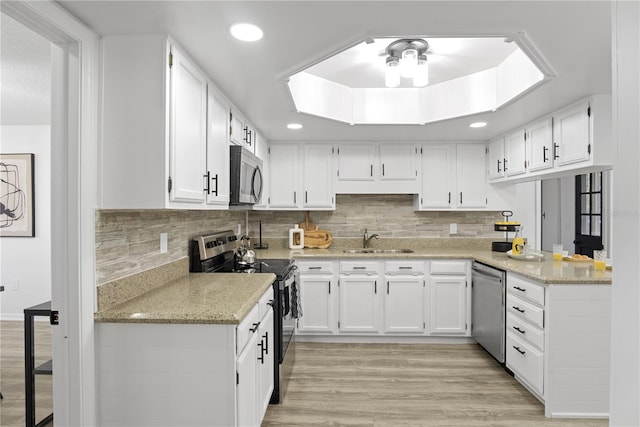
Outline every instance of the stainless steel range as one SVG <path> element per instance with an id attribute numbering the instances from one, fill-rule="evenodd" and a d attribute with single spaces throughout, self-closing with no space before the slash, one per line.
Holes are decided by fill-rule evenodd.
<path id="1" fill-rule="evenodd" d="M 277 276 L 273 286 L 275 300 L 273 305 L 274 311 L 274 324 L 276 353 L 278 357 L 274 358 L 274 390 L 270 403 L 279 403 L 283 398 L 294 361 L 295 357 L 293 337 L 296 319 L 300 318 L 302 314 L 300 309 L 299 296 L 295 263 L 291 260 L 285 259 L 257 259 L 254 263 L 238 262 L 239 258 L 237 254 L 239 241 L 247 239 L 238 238 L 233 232 L 229 230 L 196 237 L 192 239 L 189 252 L 191 272 L 200 273 L 272 273 Z"/>

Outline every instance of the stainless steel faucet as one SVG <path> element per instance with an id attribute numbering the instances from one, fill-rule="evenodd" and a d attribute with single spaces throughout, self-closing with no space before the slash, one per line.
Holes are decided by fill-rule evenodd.
<path id="1" fill-rule="evenodd" d="M 363 237 L 363 248 L 368 248 L 370 244 L 371 239 L 376 238 L 374 239 L 379 239 L 379 238 L 378 234 L 373 234 L 370 236 L 368 235 L 368 231 L 369 230 L 365 229 Z"/>

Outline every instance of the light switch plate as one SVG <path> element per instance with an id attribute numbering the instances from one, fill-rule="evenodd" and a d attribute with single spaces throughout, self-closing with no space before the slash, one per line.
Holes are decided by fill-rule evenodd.
<path id="1" fill-rule="evenodd" d="M 457 234 L 457 223 L 450 223 L 450 229 L 449 234 Z"/>
<path id="2" fill-rule="evenodd" d="M 166 253 L 168 250 L 168 234 L 166 233 L 161 233 L 160 236 L 160 253 Z"/>

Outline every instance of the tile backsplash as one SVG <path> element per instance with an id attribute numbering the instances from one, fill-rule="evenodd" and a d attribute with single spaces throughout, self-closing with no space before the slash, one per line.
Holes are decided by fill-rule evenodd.
<path id="1" fill-rule="evenodd" d="M 257 242 L 259 222 L 262 221 L 262 234 L 264 239 L 284 239 L 294 224 L 303 222 L 305 217 L 304 211 L 214 211 L 189 210 L 97 210 L 96 215 L 96 249 L 97 283 L 101 284 L 178 260 L 188 255 L 188 242 L 192 236 L 225 229 L 236 230 L 239 223 L 244 233 L 248 218 L 249 236 Z M 504 235 L 493 231 L 493 223 L 501 219 L 500 212 L 491 211 L 469 212 L 444 211 L 422 212 L 413 211 L 413 195 L 337 195 L 336 211 L 310 211 L 310 218 L 319 228 L 331 231 L 334 238 L 357 238 L 362 236 L 365 228 L 383 238 L 448 238 L 452 237 L 479 238 L 496 238 Z M 169 237 L 168 252 L 160 254 L 160 233 L 167 232 Z M 456 223 L 458 235 L 449 236 L 450 223 Z"/>

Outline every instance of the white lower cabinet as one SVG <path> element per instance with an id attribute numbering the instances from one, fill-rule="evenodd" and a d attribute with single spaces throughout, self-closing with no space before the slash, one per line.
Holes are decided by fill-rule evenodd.
<path id="1" fill-rule="evenodd" d="M 380 330 L 379 297 L 379 279 L 377 262 L 364 261 L 360 262 L 340 262 L 339 292 L 339 332 L 374 333 Z"/>
<path id="2" fill-rule="evenodd" d="M 607 418 L 609 414 L 609 396 L 611 293 L 611 285 L 595 283 L 581 284 L 545 284 L 507 272 L 506 367 L 513 372 L 515 378 L 545 404 L 545 417 L 558 418 Z"/>
<path id="3" fill-rule="evenodd" d="M 225 427 L 234 426 L 260 426 L 274 386 L 274 341 L 273 326 L 274 314 L 269 302 L 273 303 L 273 291 L 270 287 L 240 324 L 161 324 L 139 323 L 96 323 L 97 426 L 171 426 L 201 425 Z"/>
<path id="4" fill-rule="evenodd" d="M 436 335 L 469 335 L 468 321 L 470 314 L 470 304 L 469 269 L 470 263 L 464 260 L 432 260 L 430 264 L 429 289 L 429 317 L 430 333 Z"/>
<path id="5" fill-rule="evenodd" d="M 403 259 L 375 260 L 364 258 L 360 260 L 338 261 L 298 261 L 303 317 L 298 321 L 297 334 L 312 336 L 369 336 L 376 335 L 411 336 L 468 337 L 470 329 L 468 325 L 470 314 L 470 289 L 468 282 L 470 275 L 470 262 L 466 260 L 435 260 Z"/>
<path id="6" fill-rule="evenodd" d="M 298 333 L 308 334 L 333 334 L 337 332 L 337 316 L 336 312 L 338 291 L 337 280 L 334 276 L 333 262 L 323 261 L 298 261 L 299 280 L 301 304 L 303 315 L 298 321 L 297 326 Z"/>

